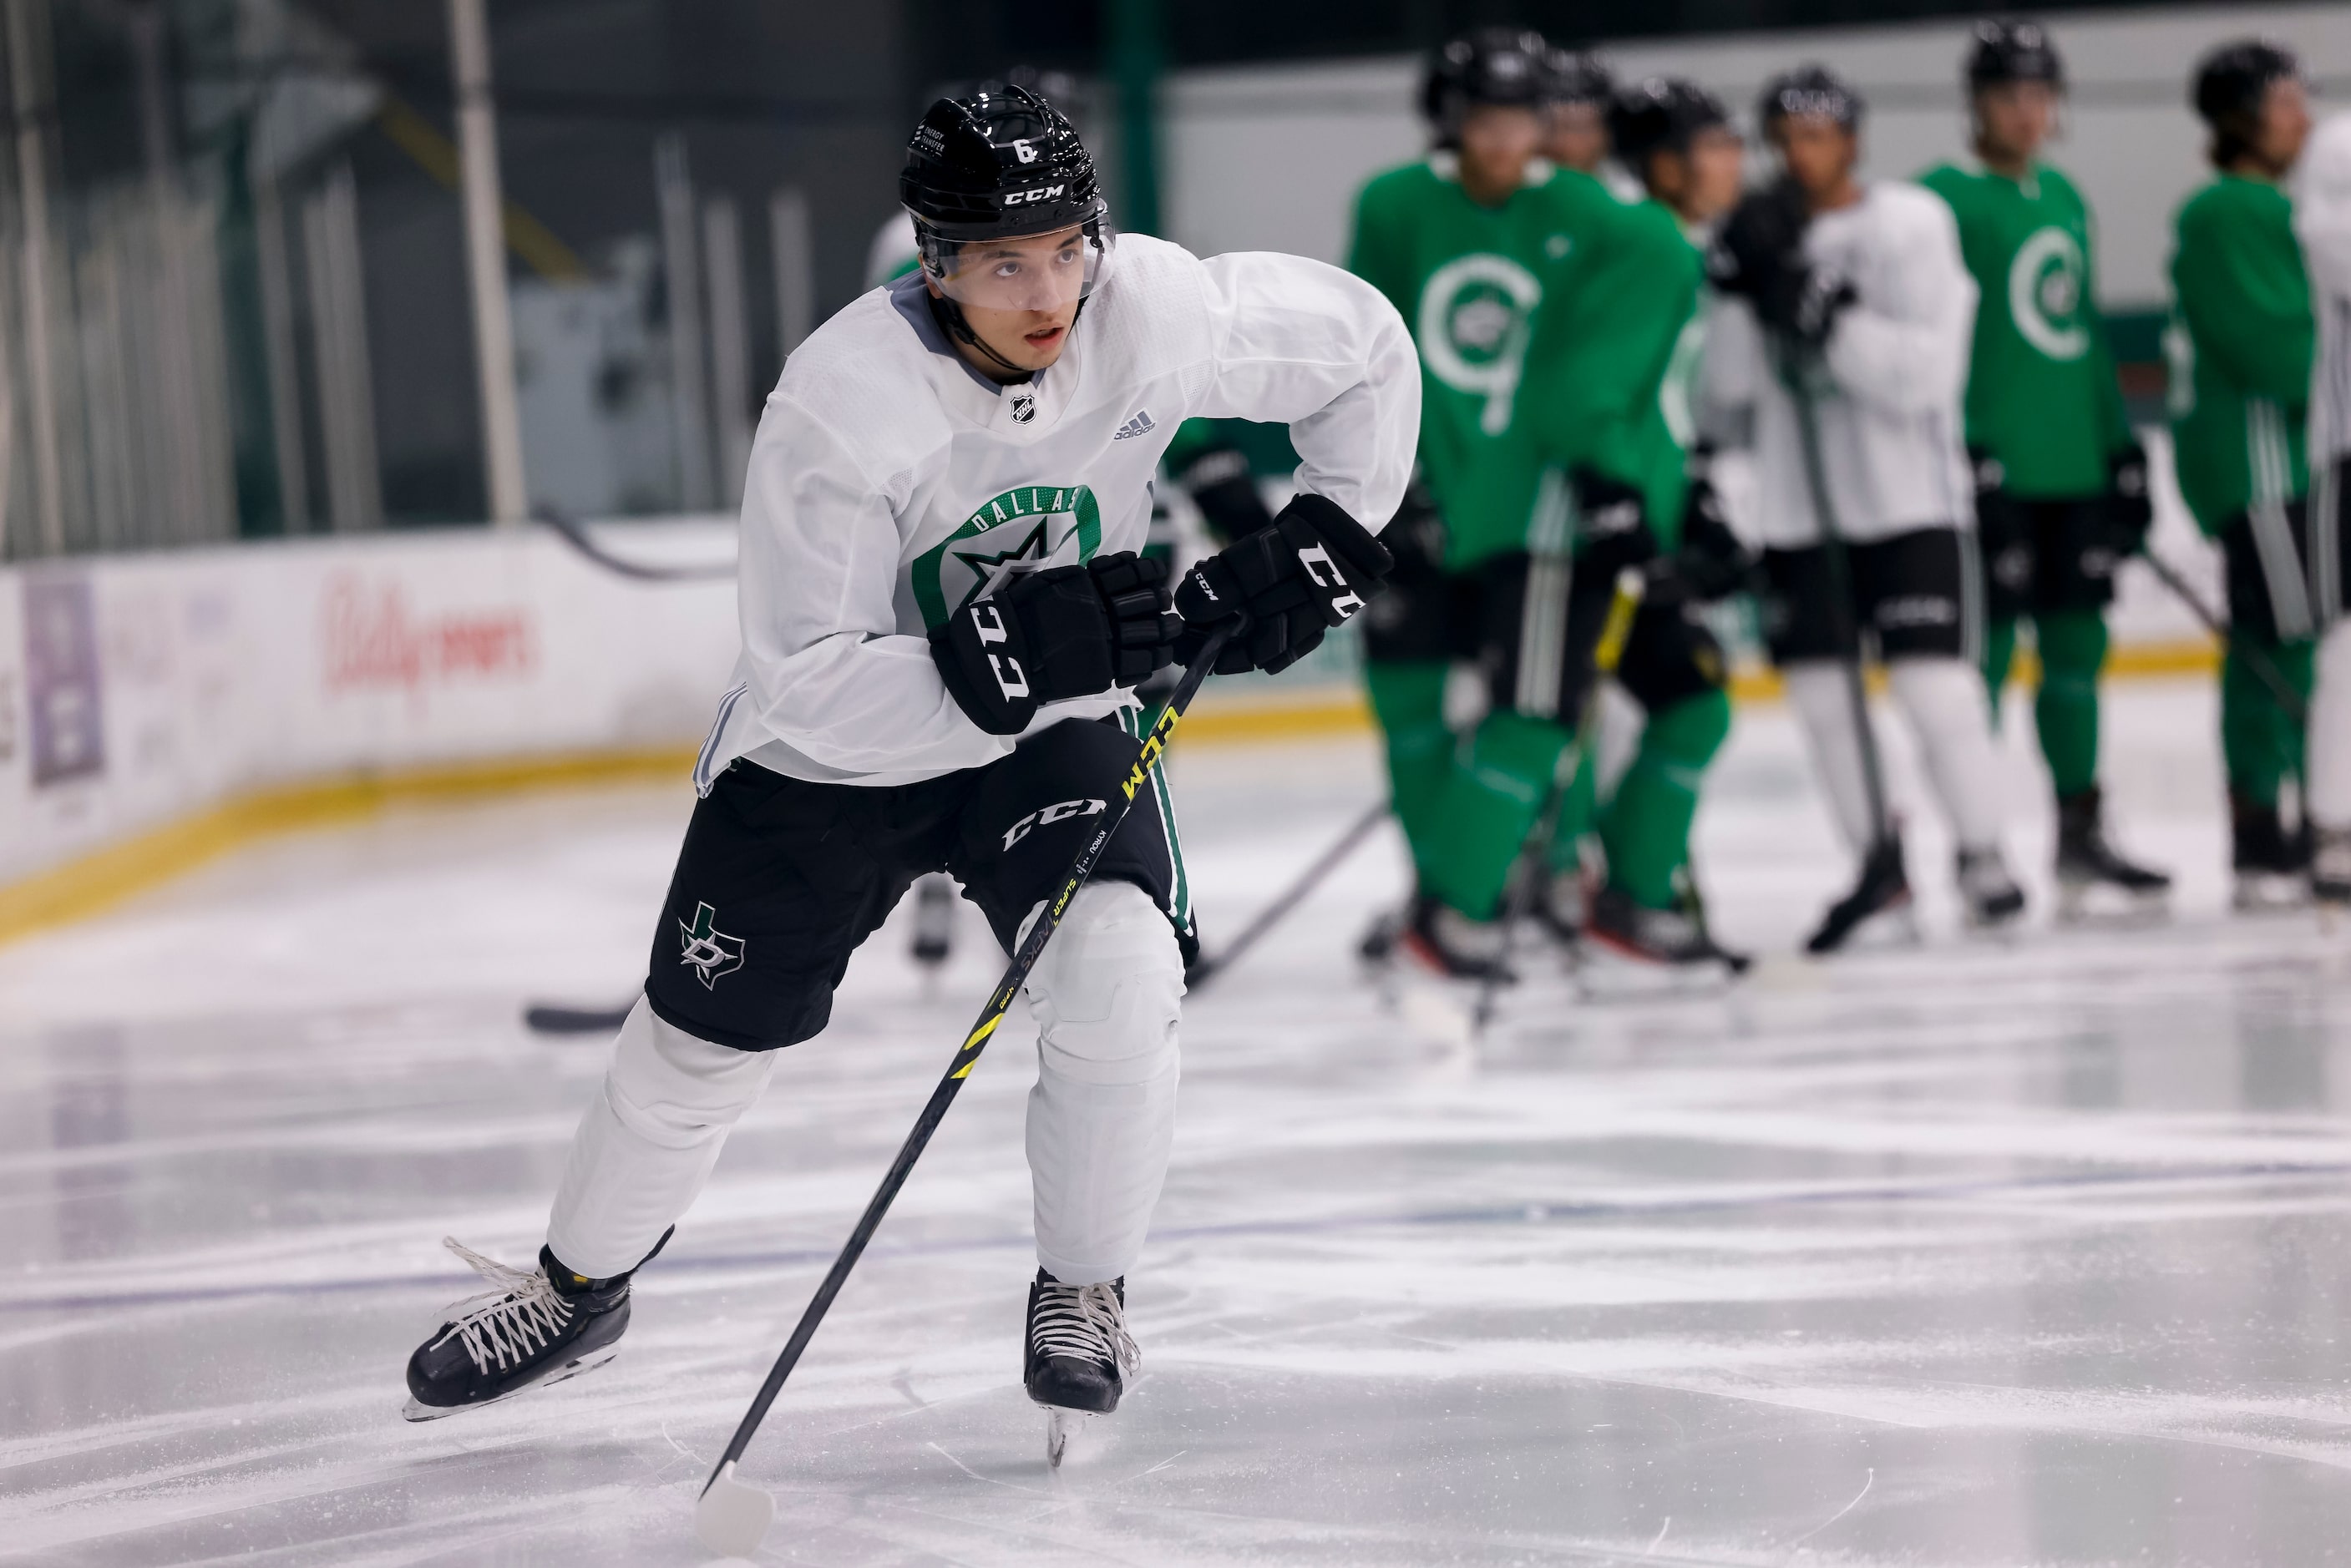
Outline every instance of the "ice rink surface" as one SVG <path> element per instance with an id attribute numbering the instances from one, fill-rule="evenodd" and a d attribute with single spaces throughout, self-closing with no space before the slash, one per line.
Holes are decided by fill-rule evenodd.
<path id="1" fill-rule="evenodd" d="M 1913 867 L 1928 888 L 1927 947 L 1811 966 L 1786 955 L 1846 875 L 1784 711 L 1747 710 L 1709 792 L 1698 847 L 1722 934 L 1767 956 L 1735 994 L 1662 1003 L 1585 1002 L 1546 964 L 1474 1054 L 1418 1033 L 1358 979 L 1349 949 L 1402 877 L 1392 841 L 1361 856 L 1270 943 L 1186 1007 L 1185 1091 L 1172 1179 L 1130 1301 L 1145 1370 L 1096 1457 L 1054 1478 L 1017 1376 L 1029 1229 L 1019 1126 L 1034 1048 L 1016 1010 L 755 1444 L 744 1472 L 779 1495 L 765 1561 L 811 1564 L 2316 1563 L 2351 1560 L 2351 1353 L 2340 1343 L 2351 1266 L 2351 936 L 2301 916 L 2228 917 L 2212 703 L 2201 685 L 2118 687 L 2105 751 L 2119 838 L 2183 877 L 2173 919 L 2152 930 L 2046 929 L 1995 945 L 1956 931 L 1932 811 L 1913 804 Z M 0 1558 L 43 1564 L 692 1564 L 691 1501 L 710 1463 L 1001 961 L 969 914 L 950 971 L 926 992 L 895 922 L 857 961 L 825 1037 L 793 1051 L 669 1251 L 640 1282 L 634 1326 L 611 1367 L 502 1407 L 423 1426 L 399 1420 L 403 1357 L 472 1282 L 437 1246 L 443 1233 L 527 1264 L 575 1116 L 600 1077 L 605 1042 L 533 1038 L 517 1017 L 526 997 L 615 1002 L 631 990 L 689 800 L 682 788 L 595 791 L 424 810 L 262 845 L 104 918 L 0 950 Z M 1182 753 L 1176 782 L 1210 947 L 1379 792 L 1368 741 Z M 2039 876 L 2051 830 L 2024 726 L 2011 722 L 2012 859 Z"/>

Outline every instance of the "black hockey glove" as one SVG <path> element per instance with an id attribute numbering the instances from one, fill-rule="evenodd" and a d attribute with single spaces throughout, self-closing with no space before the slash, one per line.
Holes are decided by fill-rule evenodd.
<path id="1" fill-rule="evenodd" d="M 1225 446 L 1208 450 L 1186 466 L 1176 478 L 1198 508 L 1211 534 L 1220 545 L 1229 545 L 1274 523 L 1250 472 L 1246 455 L 1236 447 Z"/>
<path id="2" fill-rule="evenodd" d="M 928 634 L 933 658 L 956 703 L 984 732 L 1015 735 L 1026 728 L 1042 704 L 1137 683 L 1171 662 L 1181 623 L 1171 611 L 1165 563 L 1121 551 L 1080 566 L 1052 567 L 1017 576 L 989 596 L 965 606 Z"/>
<path id="3" fill-rule="evenodd" d="M 1714 602 L 1743 590 L 1750 584 L 1758 560 L 1729 526 L 1719 495 L 1705 472 L 1696 472 L 1689 477 L 1682 515 L 1679 545 L 1672 564 L 1684 597 L 1704 603 Z"/>
<path id="4" fill-rule="evenodd" d="M 1802 254 L 1802 236 L 1811 218 L 1803 194 L 1792 180 L 1783 179 L 1744 198 L 1725 221 L 1708 258 L 1709 274 L 1719 291 L 1748 299 L 1761 325 L 1814 350 L 1826 342 L 1839 313 L 1855 300 L 1852 285 L 1813 266 Z"/>
<path id="5" fill-rule="evenodd" d="M 1320 644 L 1328 628 L 1343 624 L 1364 605 L 1394 565 L 1392 557 L 1375 537 L 1334 503 L 1310 492 L 1301 492 L 1272 523 L 1193 565 L 1176 591 L 1175 604 L 1186 625 L 1175 656 L 1187 664 L 1196 657 L 1211 627 L 1238 616 L 1243 624 L 1216 661 L 1215 674 L 1280 670 Z"/>
<path id="6" fill-rule="evenodd" d="M 1611 582 L 1625 568 L 1644 569 L 1658 554 L 1656 540 L 1647 522 L 1644 500 L 1638 490 L 1586 468 L 1571 470 L 1570 481 L 1576 500 L 1578 521 L 1575 556 L 1580 572 L 1596 572 Z"/>
<path id="7" fill-rule="evenodd" d="M 2134 439 L 2109 455 L 2109 483 L 2105 510 L 2108 536 L 2116 555 L 2125 556 L 2144 551 L 2154 518 L 2147 458 L 2144 448 Z"/>
<path id="8" fill-rule="evenodd" d="M 1801 244 L 1810 215 L 1803 193 L 1792 181 L 1784 179 L 1745 196 L 1722 223 L 1708 256 L 1708 272 L 1717 290 L 1758 304 L 1766 295 L 1783 291 L 1786 274 L 1805 268 Z"/>

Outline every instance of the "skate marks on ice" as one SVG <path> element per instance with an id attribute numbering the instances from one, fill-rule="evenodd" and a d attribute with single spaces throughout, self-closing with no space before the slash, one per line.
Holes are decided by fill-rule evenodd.
<path id="1" fill-rule="evenodd" d="M 1561 979 L 1520 988 L 1473 1058 L 1443 1067 L 1346 977 L 1344 949 L 1395 874 L 1367 854 L 1186 1014 L 1184 1113 L 1167 1195 L 1133 1299 L 1147 1366 L 1088 1462 L 1047 1469 L 1039 1412 L 1017 1383 L 1029 1202 L 1019 1143 L 1032 1054 L 1015 1013 L 746 1461 L 747 1479 L 779 1501 L 761 1561 L 832 1563 L 2322 1563 L 2351 1542 L 2351 1408 L 2337 1328 L 2351 1277 L 2351 957 L 2306 922 L 2182 917 L 2161 931 L 1858 956 L 1708 1001 L 1578 1007 Z M 831 1035 L 789 1054 L 673 1249 L 646 1277 L 617 1359 L 564 1385 L 423 1428 L 398 1421 L 400 1363 L 447 1302 L 472 1290 L 433 1244 L 446 1231 L 507 1262 L 526 1261 L 599 1053 L 530 1041 L 514 1002 L 566 977 L 435 958 L 409 998 L 276 1005 L 266 989 L 142 1003 L 130 1023 L 0 1005 L 0 1561 L 80 1565 L 210 1562 L 696 1563 L 692 1504 L 725 1436 L 917 1106 L 996 958 L 975 950 L 924 1005 L 893 929 L 853 969 Z M 1211 929 L 1288 868 L 1322 813 L 1362 799 L 1368 774 L 1290 798 L 1249 778 L 1185 780 L 1186 825 Z M 319 910 L 296 898 L 187 908 L 173 937 L 189 976 L 253 943 L 317 941 Z M 351 868 L 331 897 L 423 929 L 453 887 L 401 855 L 377 882 Z M 565 941 L 564 909 L 532 906 L 533 945 Z M 22 975 L 0 951 L 0 997 L 55 992 Z M 475 853 L 465 888 L 514 870 Z M 1729 907 L 1744 865 L 1716 847 Z"/>

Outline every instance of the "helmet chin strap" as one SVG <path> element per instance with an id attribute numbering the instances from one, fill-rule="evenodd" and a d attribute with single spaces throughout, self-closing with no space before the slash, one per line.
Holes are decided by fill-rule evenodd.
<path id="1" fill-rule="evenodd" d="M 956 301 L 945 295 L 926 291 L 926 297 L 935 318 L 952 337 L 970 346 L 1011 374 L 1016 381 L 1031 379 L 1036 372 L 1010 362 L 978 336 L 969 324 Z M 1071 331 L 1081 317 L 1086 301 L 1081 296 L 1071 321 Z"/>

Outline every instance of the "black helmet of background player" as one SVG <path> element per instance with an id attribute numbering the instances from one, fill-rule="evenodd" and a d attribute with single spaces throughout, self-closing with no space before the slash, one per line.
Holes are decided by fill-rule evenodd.
<path id="1" fill-rule="evenodd" d="M 2193 85 L 2193 108 L 2213 131 L 2210 157 L 2214 166 L 2226 169 L 2262 147 L 2263 118 L 2272 88 L 2280 82 L 2299 82 L 2302 74 L 2299 59 L 2283 45 L 2255 38 L 2225 45 L 2206 55 L 2198 66 Z M 2285 158 L 2271 160 L 2289 166 L 2299 141 Z"/>
<path id="2" fill-rule="evenodd" d="M 1472 109 L 1484 107 L 1519 108 L 1541 113 L 1552 100 L 1544 61 L 1546 47 L 1540 35 L 1530 30 L 1487 26 L 1448 42 L 1430 60 L 1422 85 L 1421 108 L 1440 149 L 1458 149 L 1462 123 Z"/>
<path id="3" fill-rule="evenodd" d="M 1035 93 L 1021 87 L 985 84 L 967 98 L 941 98 L 925 111 L 911 140 L 900 182 L 900 199 L 913 218 L 921 265 L 951 331 L 1000 363 L 1018 370 L 974 336 L 962 312 L 965 306 L 1012 310 L 1058 309 L 1092 293 L 1113 238 L 1093 161 L 1069 120 Z M 1077 234 L 1068 250 L 1019 263 L 982 262 L 984 244 L 1071 232 Z"/>
<path id="4" fill-rule="evenodd" d="M 1988 18 L 1978 21 L 1972 29 L 1972 43 L 1965 68 L 1966 84 L 1972 94 L 1994 86 L 2024 81 L 2041 82 L 2056 90 L 2064 88 L 2063 62 L 2042 24 L 2029 19 Z"/>
<path id="5" fill-rule="evenodd" d="M 1759 129 L 1769 138 L 1782 120 L 1798 117 L 1813 117 L 1830 119 L 1848 131 L 1858 132 L 1866 106 L 1858 92 L 1827 67 L 1818 64 L 1804 64 L 1769 79 L 1759 98 L 1756 113 Z"/>
<path id="6" fill-rule="evenodd" d="M 1550 137 L 1545 151 L 1555 163 L 1588 173 L 1594 171 L 1609 152 L 1609 111 L 1615 86 L 1612 71 L 1595 53 L 1552 47 L 1544 55 L 1552 113 Z"/>
<path id="7" fill-rule="evenodd" d="M 1720 99 L 1687 78 L 1651 77 L 1624 87 L 1609 108 L 1608 122 L 1610 136 L 1616 156 L 1645 186 L 1650 183 L 1650 161 L 1659 152 L 1687 154 L 1694 138 L 1705 130 L 1729 127 L 1729 114 Z"/>

